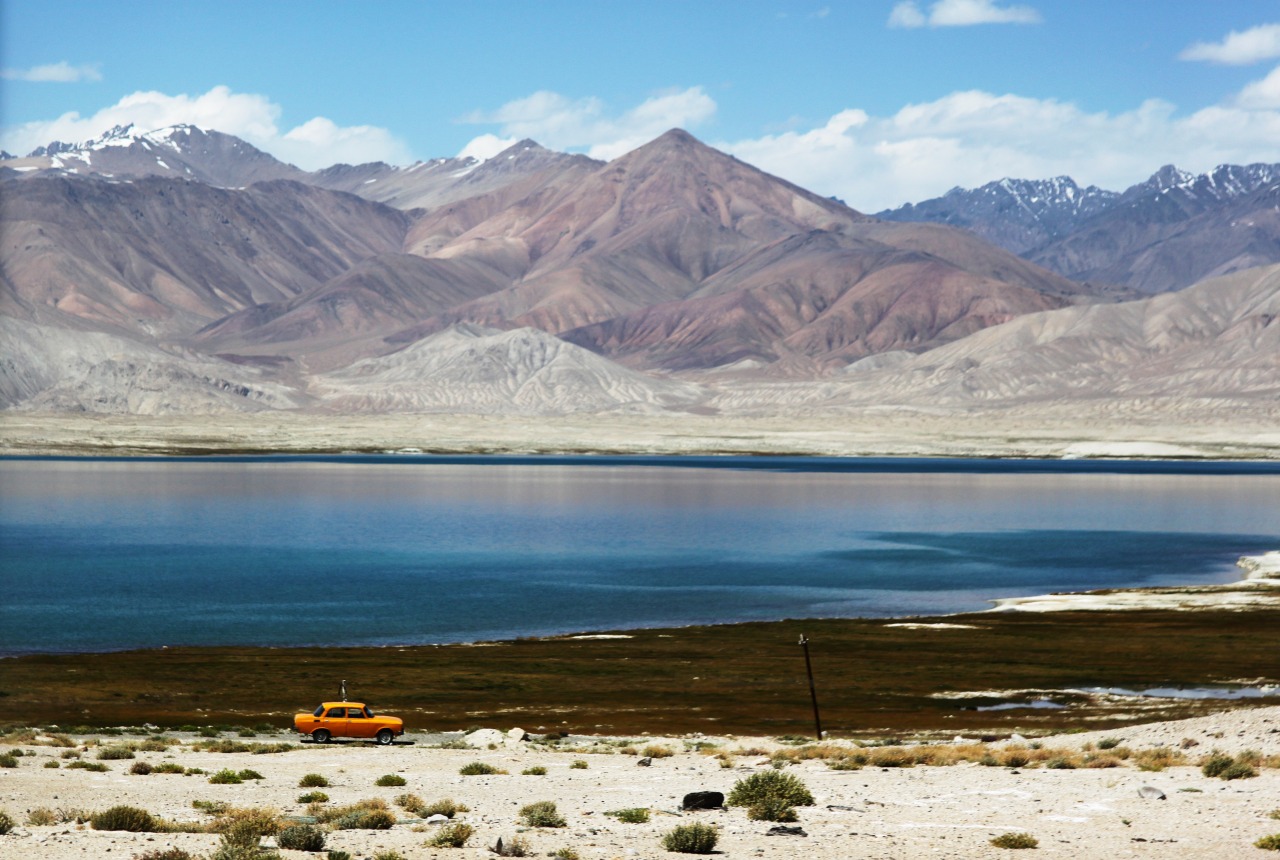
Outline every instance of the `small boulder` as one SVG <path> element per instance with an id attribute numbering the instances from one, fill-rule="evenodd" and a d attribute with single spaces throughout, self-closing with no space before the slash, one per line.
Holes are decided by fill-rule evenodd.
<path id="1" fill-rule="evenodd" d="M 507 733 L 507 738 L 513 741 L 521 742 L 527 739 L 528 733 L 520 727 L 511 728 Z"/>
<path id="2" fill-rule="evenodd" d="M 437 813 L 428 817 L 425 823 L 431 825 L 437 825 L 442 824 L 450 820 L 448 816 Z"/>
<path id="3" fill-rule="evenodd" d="M 506 737 L 503 733 L 495 729 L 479 729 L 463 736 L 463 740 L 470 746 L 477 749 L 487 749 L 491 745 L 498 745 L 503 743 Z"/>
<path id="4" fill-rule="evenodd" d="M 641 758 L 636 762 L 637 766 L 648 767 L 652 765 L 652 758 L 648 757 L 643 757 L 645 758 Z"/>
<path id="5" fill-rule="evenodd" d="M 807 834 L 801 826 L 795 826 L 777 825 L 767 830 L 766 835 L 773 836 L 778 835 L 807 837 Z"/>
<path id="6" fill-rule="evenodd" d="M 723 793 L 712 791 L 699 791 L 689 793 L 684 796 L 681 806 L 683 810 L 718 809 L 723 807 L 725 798 Z"/>
<path id="7" fill-rule="evenodd" d="M 1161 790 L 1153 786 L 1147 785 L 1143 785 L 1138 789 L 1138 793 L 1141 798 L 1147 799 L 1166 800 L 1166 794 Z"/>

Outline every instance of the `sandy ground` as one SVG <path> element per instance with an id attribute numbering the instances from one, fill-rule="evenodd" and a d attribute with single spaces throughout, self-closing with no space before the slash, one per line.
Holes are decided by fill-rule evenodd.
<path id="1" fill-rule="evenodd" d="M 866 408 L 842 414 L 790 414 L 775 416 L 711 416 L 682 413 L 531 416 L 402 414 L 357 416 L 282 413 L 172 417 L 0 413 L 0 454 L 58 454 L 135 455 L 184 453 L 396 451 L 438 453 L 497 453 L 756 454 L 843 456 L 899 456 L 1100 458 L 1280 459 L 1280 428 L 1273 415 L 1224 410 L 1198 412 L 1110 410 L 1079 404 L 1048 404 L 1017 410 L 931 412 L 904 408 Z"/>
<path id="2" fill-rule="evenodd" d="M 804 835 L 767 835 L 771 823 L 750 821 L 742 808 L 680 813 L 681 796 L 696 789 L 729 792 L 738 779 L 769 768 L 765 755 L 733 756 L 734 768 L 722 768 L 716 758 L 688 749 L 695 739 L 641 739 L 640 744 L 661 743 L 681 752 L 640 768 L 638 758 L 575 735 L 556 750 L 538 743 L 505 741 L 493 749 L 440 749 L 429 742 L 439 739 L 409 734 L 410 742 L 387 747 L 355 742 L 321 746 L 309 743 L 284 754 L 213 753 L 182 746 L 137 756 L 153 764 L 169 760 L 207 770 L 253 768 L 266 778 L 239 785 L 210 785 L 203 776 L 128 774 L 129 761 L 113 761 L 107 774 L 42 767 L 63 750 L 27 743 L 18 768 L 0 770 L 0 806 L 20 824 L 0 841 L 0 858 L 128 858 L 170 845 L 208 853 L 218 837 L 204 834 L 133 834 L 101 832 L 72 824 L 29 826 L 22 822 L 34 807 L 99 809 L 125 802 L 175 820 L 201 820 L 192 800 L 223 800 L 239 806 L 275 807 L 287 815 L 305 815 L 297 782 L 307 772 L 328 776 L 331 804 L 415 792 L 428 801 L 449 797 L 471 808 L 460 816 L 477 830 L 466 849 L 434 849 L 424 845 L 435 827 L 404 818 L 390 831 L 337 831 L 326 845 L 364 858 L 392 848 L 407 858 L 482 858 L 499 837 L 527 839 L 536 857 L 570 846 L 584 859 L 674 856 L 661 849 L 660 836 L 678 824 L 703 820 L 720 828 L 719 856 L 761 858 L 974 858 L 1007 856 L 988 840 L 1011 830 L 1035 835 L 1041 855 L 1072 858 L 1268 856 L 1251 845 L 1280 827 L 1268 814 L 1280 807 L 1280 769 L 1264 768 L 1256 778 L 1228 781 L 1208 777 L 1190 765 L 1144 773 L 1131 765 L 1112 769 L 1014 769 L 965 763 L 949 766 L 838 771 L 811 760 L 787 768 L 813 791 L 817 804 L 799 810 Z M 1226 712 L 1192 720 L 1039 740 L 1046 747 L 1075 749 L 1114 737 L 1133 750 L 1196 741 L 1192 756 L 1213 749 L 1280 754 L 1280 707 Z M 552 799 L 569 823 L 566 828 L 524 830 L 517 819 L 521 805 Z M 697 737 L 727 750 L 778 747 L 774 740 Z M 477 759 L 508 770 L 510 775 L 460 777 L 458 768 Z M 624 824 L 604 812 L 646 806 L 654 812 L 648 824 Z M 404 776 L 403 788 L 375 788 L 375 779 L 388 772 Z M 1143 785 L 1161 789 L 1165 800 L 1140 797 Z M 520 775 L 521 769 L 545 766 L 546 776 Z M 574 760 L 587 761 L 587 770 L 570 767 Z M 285 851 L 286 857 L 324 856 Z"/>

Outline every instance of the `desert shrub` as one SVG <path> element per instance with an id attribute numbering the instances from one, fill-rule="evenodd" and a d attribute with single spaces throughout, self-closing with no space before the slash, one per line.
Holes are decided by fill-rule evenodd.
<path id="1" fill-rule="evenodd" d="M 463 766 L 459 771 L 460 775 L 468 776 L 473 775 L 490 775 L 504 773 L 500 769 L 486 763 L 477 761 Z"/>
<path id="2" fill-rule="evenodd" d="M 419 795 L 412 793 L 405 793 L 397 796 L 393 799 L 393 803 L 406 811 L 417 815 L 421 810 L 425 808 L 425 802 Z"/>
<path id="3" fill-rule="evenodd" d="M 814 798 L 802 781 L 793 775 L 777 771 L 764 771 L 745 778 L 736 783 L 727 800 L 727 805 L 732 806 L 752 807 L 766 800 L 778 799 L 790 806 L 814 806 Z"/>
<path id="4" fill-rule="evenodd" d="M 554 801 L 539 801 L 520 808 L 519 816 L 526 824 L 532 827 L 544 827 L 557 828 L 566 826 L 566 821 L 558 812 Z"/>
<path id="5" fill-rule="evenodd" d="M 117 805 L 92 816 L 90 823 L 92 829 L 106 831 L 147 832 L 156 832 L 160 822 L 147 811 L 136 807 L 125 805 Z"/>
<path id="6" fill-rule="evenodd" d="M 1257 771 L 1254 765 L 1262 758 L 1254 751 L 1244 751 L 1233 758 L 1214 750 L 1207 758 L 1203 760 L 1201 769 L 1203 774 L 1208 777 L 1216 777 L 1227 780 L 1257 777 Z"/>
<path id="7" fill-rule="evenodd" d="M 784 799 L 777 797 L 768 797 L 748 807 L 748 818 L 752 820 L 784 822 L 794 822 L 798 819 L 795 809 Z"/>
<path id="8" fill-rule="evenodd" d="M 878 748 L 870 754 L 867 763 L 872 766 L 887 768 L 899 768 L 912 767 L 914 763 L 914 757 L 909 751 L 899 747 Z"/>
<path id="9" fill-rule="evenodd" d="M 199 860 L 201 859 L 180 848 L 169 848 L 165 849 L 158 849 L 146 852 L 135 856 L 134 860 Z"/>
<path id="10" fill-rule="evenodd" d="M 1133 756 L 1133 760 L 1140 770 L 1158 772 L 1163 771 L 1166 767 L 1185 764 L 1186 758 L 1184 754 L 1179 751 L 1164 747 L 1158 747 L 1153 749 L 1137 751 Z"/>
<path id="11" fill-rule="evenodd" d="M 57 769 L 61 767 L 60 763 L 56 760 L 49 760 L 44 763 L 43 767 L 47 769 Z"/>
<path id="12" fill-rule="evenodd" d="M 1083 758 L 1083 763 L 1086 768 L 1097 769 L 1113 768 L 1121 766 L 1121 760 L 1110 754 L 1101 755 L 1095 754 L 1088 754 Z"/>
<path id="13" fill-rule="evenodd" d="M 211 824 L 210 829 L 223 835 L 224 841 L 247 840 L 250 833 L 255 835 L 255 846 L 257 837 L 274 835 L 281 829 L 282 825 L 278 812 L 270 808 L 255 808 L 226 807 L 222 809 L 218 818 Z"/>
<path id="14" fill-rule="evenodd" d="M 570 765 L 570 769 L 588 769 L 589 765 L 587 761 L 583 760 L 574 760 Z"/>
<path id="15" fill-rule="evenodd" d="M 206 775 L 207 771 L 197 767 L 188 767 L 183 772 L 184 776 L 201 775 Z"/>
<path id="16" fill-rule="evenodd" d="M 211 727 L 203 727 L 198 730 L 199 736 L 205 738 L 217 738 L 221 735 L 219 731 Z"/>
<path id="17" fill-rule="evenodd" d="M 666 746 L 654 744 L 651 744 L 644 747 L 643 751 L 643 755 L 650 758 L 663 758 L 673 756 L 674 752 Z"/>
<path id="18" fill-rule="evenodd" d="M 458 813 L 469 811 L 469 808 L 465 804 L 460 804 L 449 798 L 444 798 L 424 807 L 420 810 L 420 814 L 424 817 L 429 817 L 438 814 L 451 818 L 455 817 Z"/>
<path id="19" fill-rule="evenodd" d="M 196 809 L 211 815 L 223 815 L 229 811 L 231 807 L 227 802 L 221 801 L 213 801 L 196 799 L 192 801 L 192 807 Z"/>
<path id="20" fill-rule="evenodd" d="M 48 826 L 58 823 L 58 819 L 56 813 L 52 810 L 46 807 L 36 807 L 28 813 L 26 823 L 31 826 Z"/>
<path id="21" fill-rule="evenodd" d="M 110 746 L 99 749 L 96 756 L 97 759 L 105 761 L 135 759 L 135 754 L 133 750 L 126 746 Z"/>
<path id="22" fill-rule="evenodd" d="M 209 784 L 240 784 L 245 781 L 238 773 L 225 767 L 208 778 Z"/>
<path id="23" fill-rule="evenodd" d="M 70 769 L 81 769 L 93 772 L 106 772 L 111 769 L 105 764 L 98 762 L 89 762 L 82 760 L 74 760 L 66 766 Z"/>
<path id="24" fill-rule="evenodd" d="M 163 774 L 182 774 L 186 772 L 183 766 L 175 762 L 163 762 L 156 765 L 152 766 L 152 773 Z"/>
<path id="25" fill-rule="evenodd" d="M 60 758 L 65 759 L 78 759 L 81 757 L 81 753 L 77 750 L 73 749 L 67 749 L 60 754 Z"/>
<path id="26" fill-rule="evenodd" d="M 1273 810 L 1268 813 L 1267 817 L 1274 820 L 1280 820 L 1280 808 L 1276 808 L 1278 809 Z"/>
<path id="27" fill-rule="evenodd" d="M 1112 737 L 1100 739 L 1096 746 L 1100 750 L 1108 750 L 1113 749 L 1120 745 L 1123 739 Z"/>
<path id="28" fill-rule="evenodd" d="M 0 754 L 0 768 L 15 768 L 19 766 L 18 757 L 11 753 L 6 753 L 4 754 Z"/>
<path id="29" fill-rule="evenodd" d="M 136 775 L 148 775 L 152 773 L 153 769 L 151 765 L 144 761 L 136 761 L 130 768 L 129 773 Z"/>
<path id="30" fill-rule="evenodd" d="M 405 856 L 394 850 L 385 850 L 373 855 L 372 860 L 406 860 Z"/>
<path id="31" fill-rule="evenodd" d="M 635 824 L 647 823 L 650 819 L 650 810 L 647 808 L 627 808 L 618 810 L 605 812 L 605 815 L 617 818 L 620 822 Z"/>
<path id="32" fill-rule="evenodd" d="M 0 810 L 0 835 L 7 835 L 12 829 L 14 825 L 13 819 L 6 813 Z"/>
<path id="33" fill-rule="evenodd" d="M 137 747 L 138 751 L 155 752 L 166 752 L 172 742 L 170 739 L 156 737 L 148 739 L 139 743 Z"/>
<path id="34" fill-rule="evenodd" d="M 329 797 L 326 793 L 318 791 L 312 791 L 299 796 L 296 802 L 305 804 L 316 803 L 323 803 L 328 801 Z"/>
<path id="35" fill-rule="evenodd" d="M 1046 761 L 1045 767 L 1049 769 L 1074 769 L 1076 766 L 1070 758 L 1059 756 Z"/>
<path id="36" fill-rule="evenodd" d="M 553 852 L 549 855 L 555 860 L 581 860 L 579 853 L 571 847 L 562 847 Z"/>
<path id="37" fill-rule="evenodd" d="M 1235 762 L 1231 757 L 1214 750 L 1208 757 L 1201 761 L 1201 769 L 1203 774 L 1207 777 L 1220 777 L 1218 776 Z"/>
<path id="38" fill-rule="evenodd" d="M 1038 840 L 1030 834 L 1018 832 L 1007 832 L 991 839 L 989 843 L 998 848 L 1015 849 L 1033 849 L 1038 847 Z"/>
<path id="39" fill-rule="evenodd" d="M 265 778 L 261 773 L 251 769 L 242 769 L 237 774 L 241 780 L 260 780 Z"/>
<path id="40" fill-rule="evenodd" d="M 301 778 L 297 787 L 316 787 L 320 788 L 331 786 L 326 777 L 316 773 L 308 773 Z"/>
<path id="41" fill-rule="evenodd" d="M 405 778 L 396 774 L 387 774 L 380 777 L 375 781 L 375 785 L 381 787 L 401 787 L 407 784 Z"/>
<path id="42" fill-rule="evenodd" d="M 542 766 L 534 766 L 522 770 L 521 774 L 524 775 L 545 776 L 547 773 L 547 769 Z"/>
<path id="43" fill-rule="evenodd" d="M 330 849 L 326 855 L 327 860 L 353 860 L 349 852 Z"/>
<path id="44" fill-rule="evenodd" d="M 444 848 L 448 847 L 457 848 L 462 848 L 474 833 L 474 829 L 471 825 L 461 822 L 456 822 L 441 827 L 428 844 L 432 847 Z"/>
<path id="45" fill-rule="evenodd" d="M 1254 843 L 1255 847 L 1265 850 L 1280 851 L 1280 833 L 1265 836 L 1261 838 Z"/>
<path id="46" fill-rule="evenodd" d="M 395 816 L 389 810 L 386 802 L 379 798 L 360 800 L 357 803 L 331 809 L 314 810 L 317 819 L 323 823 L 331 823 L 335 829 L 388 829 L 396 823 Z"/>
<path id="47" fill-rule="evenodd" d="M 626 745 L 619 749 L 619 753 L 623 755 L 638 756 L 639 754 L 639 749 L 633 745 Z"/>
<path id="48" fill-rule="evenodd" d="M 1031 759 L 1026 750 L 1017 749 L 1005 750 L 1001 757 L 1001 764 L 1006 767 L 1015 768 L 1025 767 Z"/>
<path id="49" fill-rule="evenodd" d="M 315 826 L 306 824 L 299 824 L 283 828 L 277 835 L 277 843 L 281 848 L 311 852 L 321 851 L 324 847 L 326 839 L 325 833 Z"/>
<path id="50" fill-rule="evenodd" d="M 712 826 L 700 823 L 693 824 L 677 826 L 662 837 L 662 845 L 666 851 L 679 853 L 702 854 L 711 854 L 718 841 L 718 831 Z"/>
<path id="51" fill-rule="evenodd" d="M 1254 767 L 1244 762 L 1236 761 L 1229 766 L 1219 775 L 1222 780 L 1231 780 L 1257 777 L 1258 773 Z"/>

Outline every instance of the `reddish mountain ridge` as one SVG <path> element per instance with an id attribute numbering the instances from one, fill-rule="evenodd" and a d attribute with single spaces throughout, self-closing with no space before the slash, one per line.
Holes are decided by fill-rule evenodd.
<path id="1" fill-rule="evenodd" d="M 166 175 L 124 179 L 51 168 L 1 172 L 4 222 L 0 313 L 48 326 L 102 331 L 161 348 L 168 356 L 219 356 L 305 390 L 310 376 L 393 353 L 461 323 L 496 330 L 537 329 L 640 371 L 698 371 L 751 367 L 782 375 L 824 375 L 864 356 L 888 350 L 921 351 L 1020 315 L 1093 300 L 1082 288 L 959 230 L 936 225 L 883 223 L 751 167 L 676 129 L 608 164 L 550 152 L 526 140 L 482 164 L 449 165 L 452 175 L 399 171 L 374 165 L 328 172 L 330 183 L 364 187 L 360 197 L 307 182 L 274 180 L 235 190 Z M 404 210 L 366 199 L 369 187 L 394 178 L 401 184 L 387 198 L 433 201 L 429 206 Z M 425 348 L 410 365 L 438 374 Z M 364 401 L 344 384 L 346 404 Z M 536 339 L 516 338 L 510 344 L 544 344 Z"/>

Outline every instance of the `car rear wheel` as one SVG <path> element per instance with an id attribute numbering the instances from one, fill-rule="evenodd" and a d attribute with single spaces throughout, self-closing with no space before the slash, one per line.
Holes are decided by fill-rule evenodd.
<path id="1" fill-rule="evenodd" d="M 327 743 L 331 736 L 329 731 L 324 729 L 318 729 L 313 731 L 311 735 L 312 739 L 317 743 Z"/>
<path id="2" fill-rule="evenodd" d="M 392 743 L 394 735 L 390 729 L 382 729 L 377 733 L 376 738 L 378 744 L 383 745 L 389 745 Z"/>

